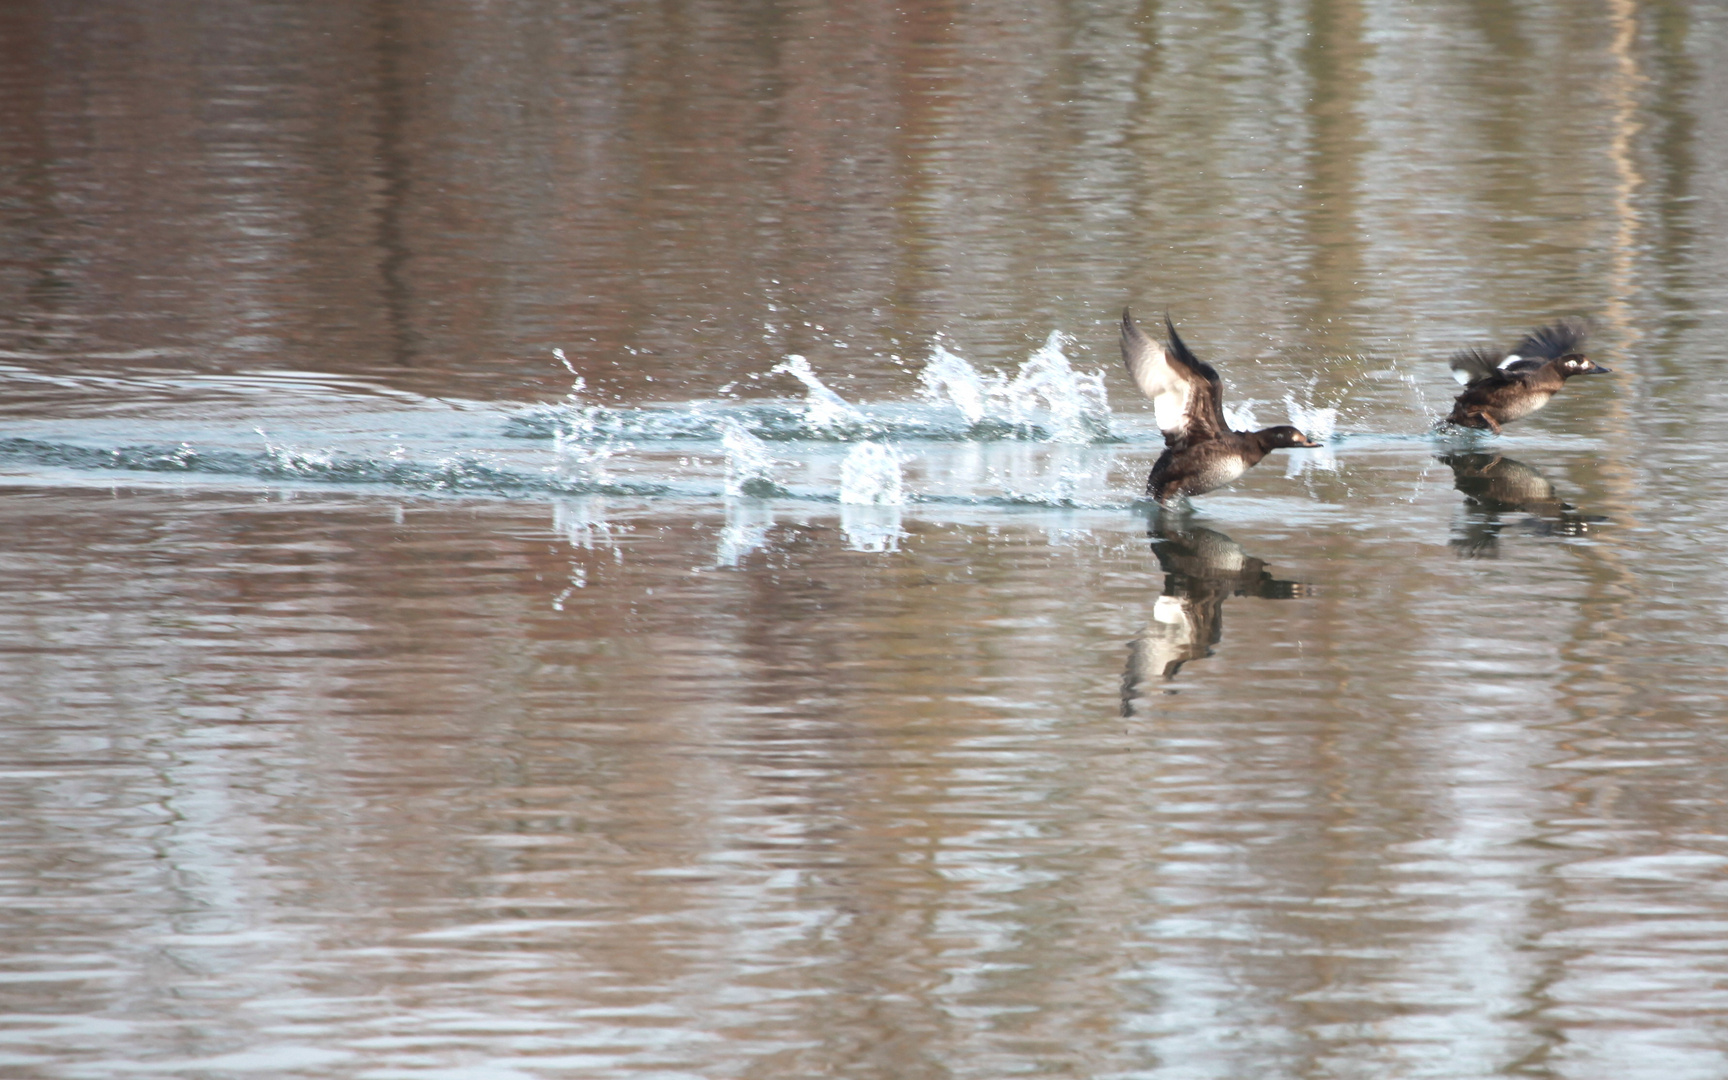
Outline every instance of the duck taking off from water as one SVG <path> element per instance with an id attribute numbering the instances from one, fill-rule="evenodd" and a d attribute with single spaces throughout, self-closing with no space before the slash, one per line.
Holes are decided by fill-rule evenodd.
<path id="1" fill-rule="evenodd" d="M 1165 438 L 1165 450 L 1153 467 L 1146 493 L 1161 505 L 1169 505 L 1181 497 L 1199 495 L 1234 481 L 1273 449 L 1320 446 L 1294 427 L 1282 425 L 1251 432 L 1230 430 L 1223 415 L 1221 382 L 1215 369 L 1197 359 L 1181 340 L 1167 316 L 1166 322 L 1169 344 L 1167 348 L 1144 334 L 1125 308 L 1122 319 L 1121 348 L 1128 372 L 1153 404 L 1155 419 Z"/>
<path id="2" fill-rule="evenodd" d="M 1593 363 L 1580 350 L 1591 326 L 1583 319 L 1569 318 L 1532 332 L 1507 353 L 1471 348 L 1456 353 L 1448 362 L 1456 379 L 1465 386 L 1445 422 L 1467 428 L 1486 429 L 1498 435 L 1502 425 L 1524 417 L 1544 407 L 1571 376 L 1607 373 L 1611 370 Z"/>

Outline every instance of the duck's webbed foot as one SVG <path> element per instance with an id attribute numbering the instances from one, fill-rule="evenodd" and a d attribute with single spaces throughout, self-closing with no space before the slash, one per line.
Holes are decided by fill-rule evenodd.
<path id="1" fill-rule="evenodd" d="M 1461 412 L 1455 412 L 1447 421 L 1463 427 L 1481 430 L 1485 429 L 1496 435 L 1501 434 L 1501 425 L 1486 411 L 1478 406 Z"/>

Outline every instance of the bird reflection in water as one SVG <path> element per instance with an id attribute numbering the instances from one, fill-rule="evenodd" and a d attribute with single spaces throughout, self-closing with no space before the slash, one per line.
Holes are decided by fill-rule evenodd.
<path id="1" fill-rule="evenodd" d="M 1553 484 L 1540 472 L 1527 464 L 1495 454 L 1478 452 L 1453 452 L 1439 455 L 1439 460 L 1453 469 L 1455 486 L 1465 497 L 1466 518 L 1449 543 L 1463 557 L 1497 557 L 1500 531 L 1506 526 L 1502 515 L 1528 514 L 1528 528 L 1537 536 L 1578 536 L 1587 532 L 1591 524 L 1607 520 L 1601 516 L 1584 514 L 1558 496 Z"/>
<path id="2" fill-rule="evenodd" d="M 1131 643 L 1122 685 L 1121 714 L 1131 717 L 1143 683 L 1153 679 L 1171 681 L 1185 662 L 1209 656 L 1222 635 L 1221 605 L 1230 597 L 1245 596 L 1276 600 L 1314 596 L 1312 587 L 1296 581 L 1275 578 L 1265 561 L 1248 555 L 1234 540 L 1218 531 L 1190 524 L 1177 515 L 1155 512 L 1149 518 L 1149 534 L 1155 554 L 1165 575 L 1162 593 L 1153 604 L 1152 618 Z"/>

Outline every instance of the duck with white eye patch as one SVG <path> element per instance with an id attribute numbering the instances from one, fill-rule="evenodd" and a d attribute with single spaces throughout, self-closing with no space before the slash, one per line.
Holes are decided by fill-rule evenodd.
<path id="1" fill-rule="evenodd" d="M 1155 419 L 1165 439 L 1165 449 L 1149 475 L 1146 494 L 1165 507 L 1183 497 L 1202 494 L 1234 481 L 1273 450 L 1281 448 L 1312 448 L 1322 445 L 1288 424 L 1247 432 L 1232 431 L 1223 414 L 1221 381 L 1215 369 L 1194 357 L 1166 317 L 1168 347 L 1145 335 L 1125 308 L 1121 326 L 1121 347 L 1125 365 L 1137 385 L 1153 403 Z"/>
<path id="2" fill-rule="evenodd" d="M 1448 361 L 1455 378 L 1465 386 L 1444 422 L 1458 426 L 1500 433 L 1502 425 L 1525 417 L 1544 407 L 1572 376 L 1608 373 L 1612 370 L 1596 364 L 1580 351 L 1590 329 L 1589 321 L 1568 317 L 1533 332 L 1506 353 L 1473 348 L 1458 352 Z"/>

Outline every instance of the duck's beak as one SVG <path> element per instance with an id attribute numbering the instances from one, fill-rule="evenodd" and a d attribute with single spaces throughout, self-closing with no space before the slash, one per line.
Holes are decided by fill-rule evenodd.
<path id="1" fill-rule="evenodd" d="M 1318 448 L 1324 444 L 1314 440 L 1303 434 L 1299 435 L 1303 441 L 1296 445 L 1303 448 Z"/>
<path id="2" fill-rule="evenodd" d="M 1612 373 L 1612 370 L 1592 362 L 1592 367 L 1581 372 L 1581 374 L 1591 375 L 1605 373 Z"/>

